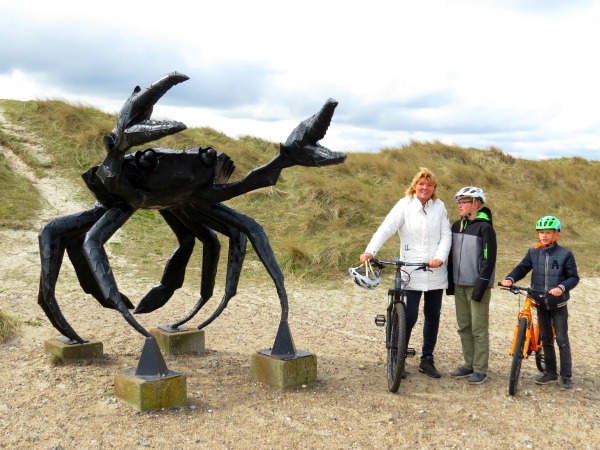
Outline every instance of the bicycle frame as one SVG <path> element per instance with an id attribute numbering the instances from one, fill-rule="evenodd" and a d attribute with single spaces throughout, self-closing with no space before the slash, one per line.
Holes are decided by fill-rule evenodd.
<path id="1" fill-rule="evenodd" d="M 405 295 L 402 285 L 402 266 L 396 266 L 394 288 L 388 290 L 388 302 L 386 323 L 391 324 L 392 322 L 392 317 L 394 313 L 394 309 L 398 304 L 402 304 L 404 308 L 406 308 Z M 392 335 L 392 326 L 386 326 L 386 350 L 392 349 L 394 341 Z M 417 354 L 415 348 L 406 347 L 405 351 L 406 355 L 405 357 L 413 357 Z"/>
<path id="2" fill-rule="evenodd" d="M 507 290 L 516 295 L 526 294 L 525 305 L 518 315 L 512 342 L 510 353 L 512 357 L 508 391 L 510 395 L 515 395 L 519 381 L 522 361 L 527 358 L 532 352 L 536 352 L 536 365 L 539 371 L 543 372 L 544 368 L 543 347 L 540 340 L 540 333 L 538 321 L 536 316 L 535 323 L 532 315 L 531 308 L 537 308 L 533 297 L 540 298 L 545 297 L 545 293 L 535 291 L 529 288 L 523 288 L 513 284 L 509 287 L 503 287 L 502 290 Z"/>
<path id="3" fill-rule="evenodd" d="M 425 263 L 406 263 L 398 260 L 388 261 L 373 259 L 371 263 L 380 269 L 382 269 L 388 266 L 395 266 L 395 275 L 394 288 L 388 290 L 388 296 L 387 317 L 383 321 L 381 315 L 376 316 L 375 321 L 376 325 L 381 326 L 391 322 L 390 321 L 393 310 L 395 304 L 401 303 L 406 307 L 404 288 L 402 284 L 402 274 L 403 272 L 408 275 L 409 279 L 406 284 L 410 281 L 410 273 L 402 269 L 408 266 L 415 267 L 415 270 L 426 270 L 429 264 Z M 390 327 L 386 327 L 386 349 L 390 349 L 391 345 Z M 408 348 L 407 351 L 407 356 L 413 356 L 416 354 L 416 350 Z"/>
<path id="4" fill-rule="evenodd" d="M 519 322 L 523 317 L 527 317 L 528 328 L 526 334 L 525 344 L 523 350 L 523 358 L 527 359 L 531 352 L 538 352 L 542 347 L 540 336 L 539 327 L 537 323 L 537 318 L 534 320 L 532 316 L 531 308 L 537 308 L 532 298 L 528 295 L 525 300 L 524 306 L 522 310 L 518 315 L 517 324 L 515 327 L 510 353 L 510 357 L 514 355 L 519 328 Z"/>

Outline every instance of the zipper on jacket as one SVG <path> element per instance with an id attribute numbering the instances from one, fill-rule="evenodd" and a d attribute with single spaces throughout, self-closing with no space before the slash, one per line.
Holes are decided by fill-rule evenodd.
<path id="1" fill-rule="evenodd" d="M 545 293 L 548 293 L 549 289 L 548 288 L 548 264 L 549 256 L 547 250 L 544 250 L 545 255 L 544 274 L 544 283 Z M 549 304 L 549 300 L 547 296 L 545 297 L 546 301 L 546 305 L 548 309 L 550 308 Z"/>

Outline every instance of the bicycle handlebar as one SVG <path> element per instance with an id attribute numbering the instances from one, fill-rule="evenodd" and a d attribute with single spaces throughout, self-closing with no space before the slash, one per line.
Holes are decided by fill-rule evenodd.
<path id="1" fill-rule="evenodd" d="M 371 264 L 375 265 L 377 268 L 382 269 L 388 266 L 393 266 L 398 268 L 401 267 L 415 267 L 415 270 L 427 270 L 429 267 L 429 263 L 415 263 L 405 262 L 398 260 L 392 261 L 380 260 L 374 258 L 370 260 Z"/>
<path id="2" fill-rule="evenodd" d="M 535 295 L 539 298 L 544 297 L 549 294 L 548 293 L 541 291 L 534 290 L 529 287 L 523 287 L 513 284 L 509 287 L 506 287 L 501 284 L 501 282 L 498 282 L 498 286 L 500 286 L 502 290 L 506 290 L 511 292 L 511 293 L 516 295 L 519 294 L 525 294 L 529 296 Z"/>

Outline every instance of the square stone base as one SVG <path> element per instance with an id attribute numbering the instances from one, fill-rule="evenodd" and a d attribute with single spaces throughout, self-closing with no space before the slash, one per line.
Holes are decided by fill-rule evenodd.
<path id="1" fill-rule="evenodd" d="M 185 404 L 187 397 L 186 375 L 176 372 L 171 372 L 171 375 L 151 379 L 135 376 L 135 370 L 132 369 L 116 375 L 114 382 L 114 392 L 116 397 L 134 407 L 140 412 L 166 408 L 176 407 Z"/>
<path id="2" fill-rule="evenodd" d="M 290 359 L 282 359 L 274 357 L 270 355 L 270 350 L 262 350 L 252 355 L 252 362 L 253 378 L 257 381 L 279 388 L 285 388 L 304 384 L 308 384 L 317 380 L 317 360 L 316 355 L 307 352 L 297 351 L 295 357 Z"/>
<path id="3" fill-rule="evenodd" d="M 91 340 L 82 344 L 78 343 L 69 343 L 69 339 L 65 338 L 60 338 L 56 339 L 49 339 L 44 342 L 44 352 L 66 363 L 84 360 L 99 359 L 103 357 L 103 346 L 102 342 L 95 340 Z"/>
<path id="4" fill-rule="evenodd" d="M 175 331 L 173 332 L 164 330 L 160 328 L 154 328 L 149 331 L 155 339 L 162 353 L 169 355 L 174 355 L 184 353 L 205 353 L 205 334 L 204 330 L 199 330 L 195 328 L 189 330 Z"/>

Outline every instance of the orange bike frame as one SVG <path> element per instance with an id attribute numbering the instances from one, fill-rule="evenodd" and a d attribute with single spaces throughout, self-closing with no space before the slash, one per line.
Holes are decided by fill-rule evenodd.
<path id="1" fill-rule="evenodd" d="M 527 296 L 523 310 L 519 313 L 513 337 L 510 353 L 511 357 L 514 353 L 519 329 L 519 323 L 522 317 L 527 317 L 529 325 L 528 329 L 526 333 L 526 337 L 523 349 L 523 358 L 526 359 L 532 351 L 538 352 L 542 346 L 539 336 L 539 326 L 537 326 L 537 316 L 535 326 L 533 319 L 531 309 L 536 307 L 531 298 Z"/>

